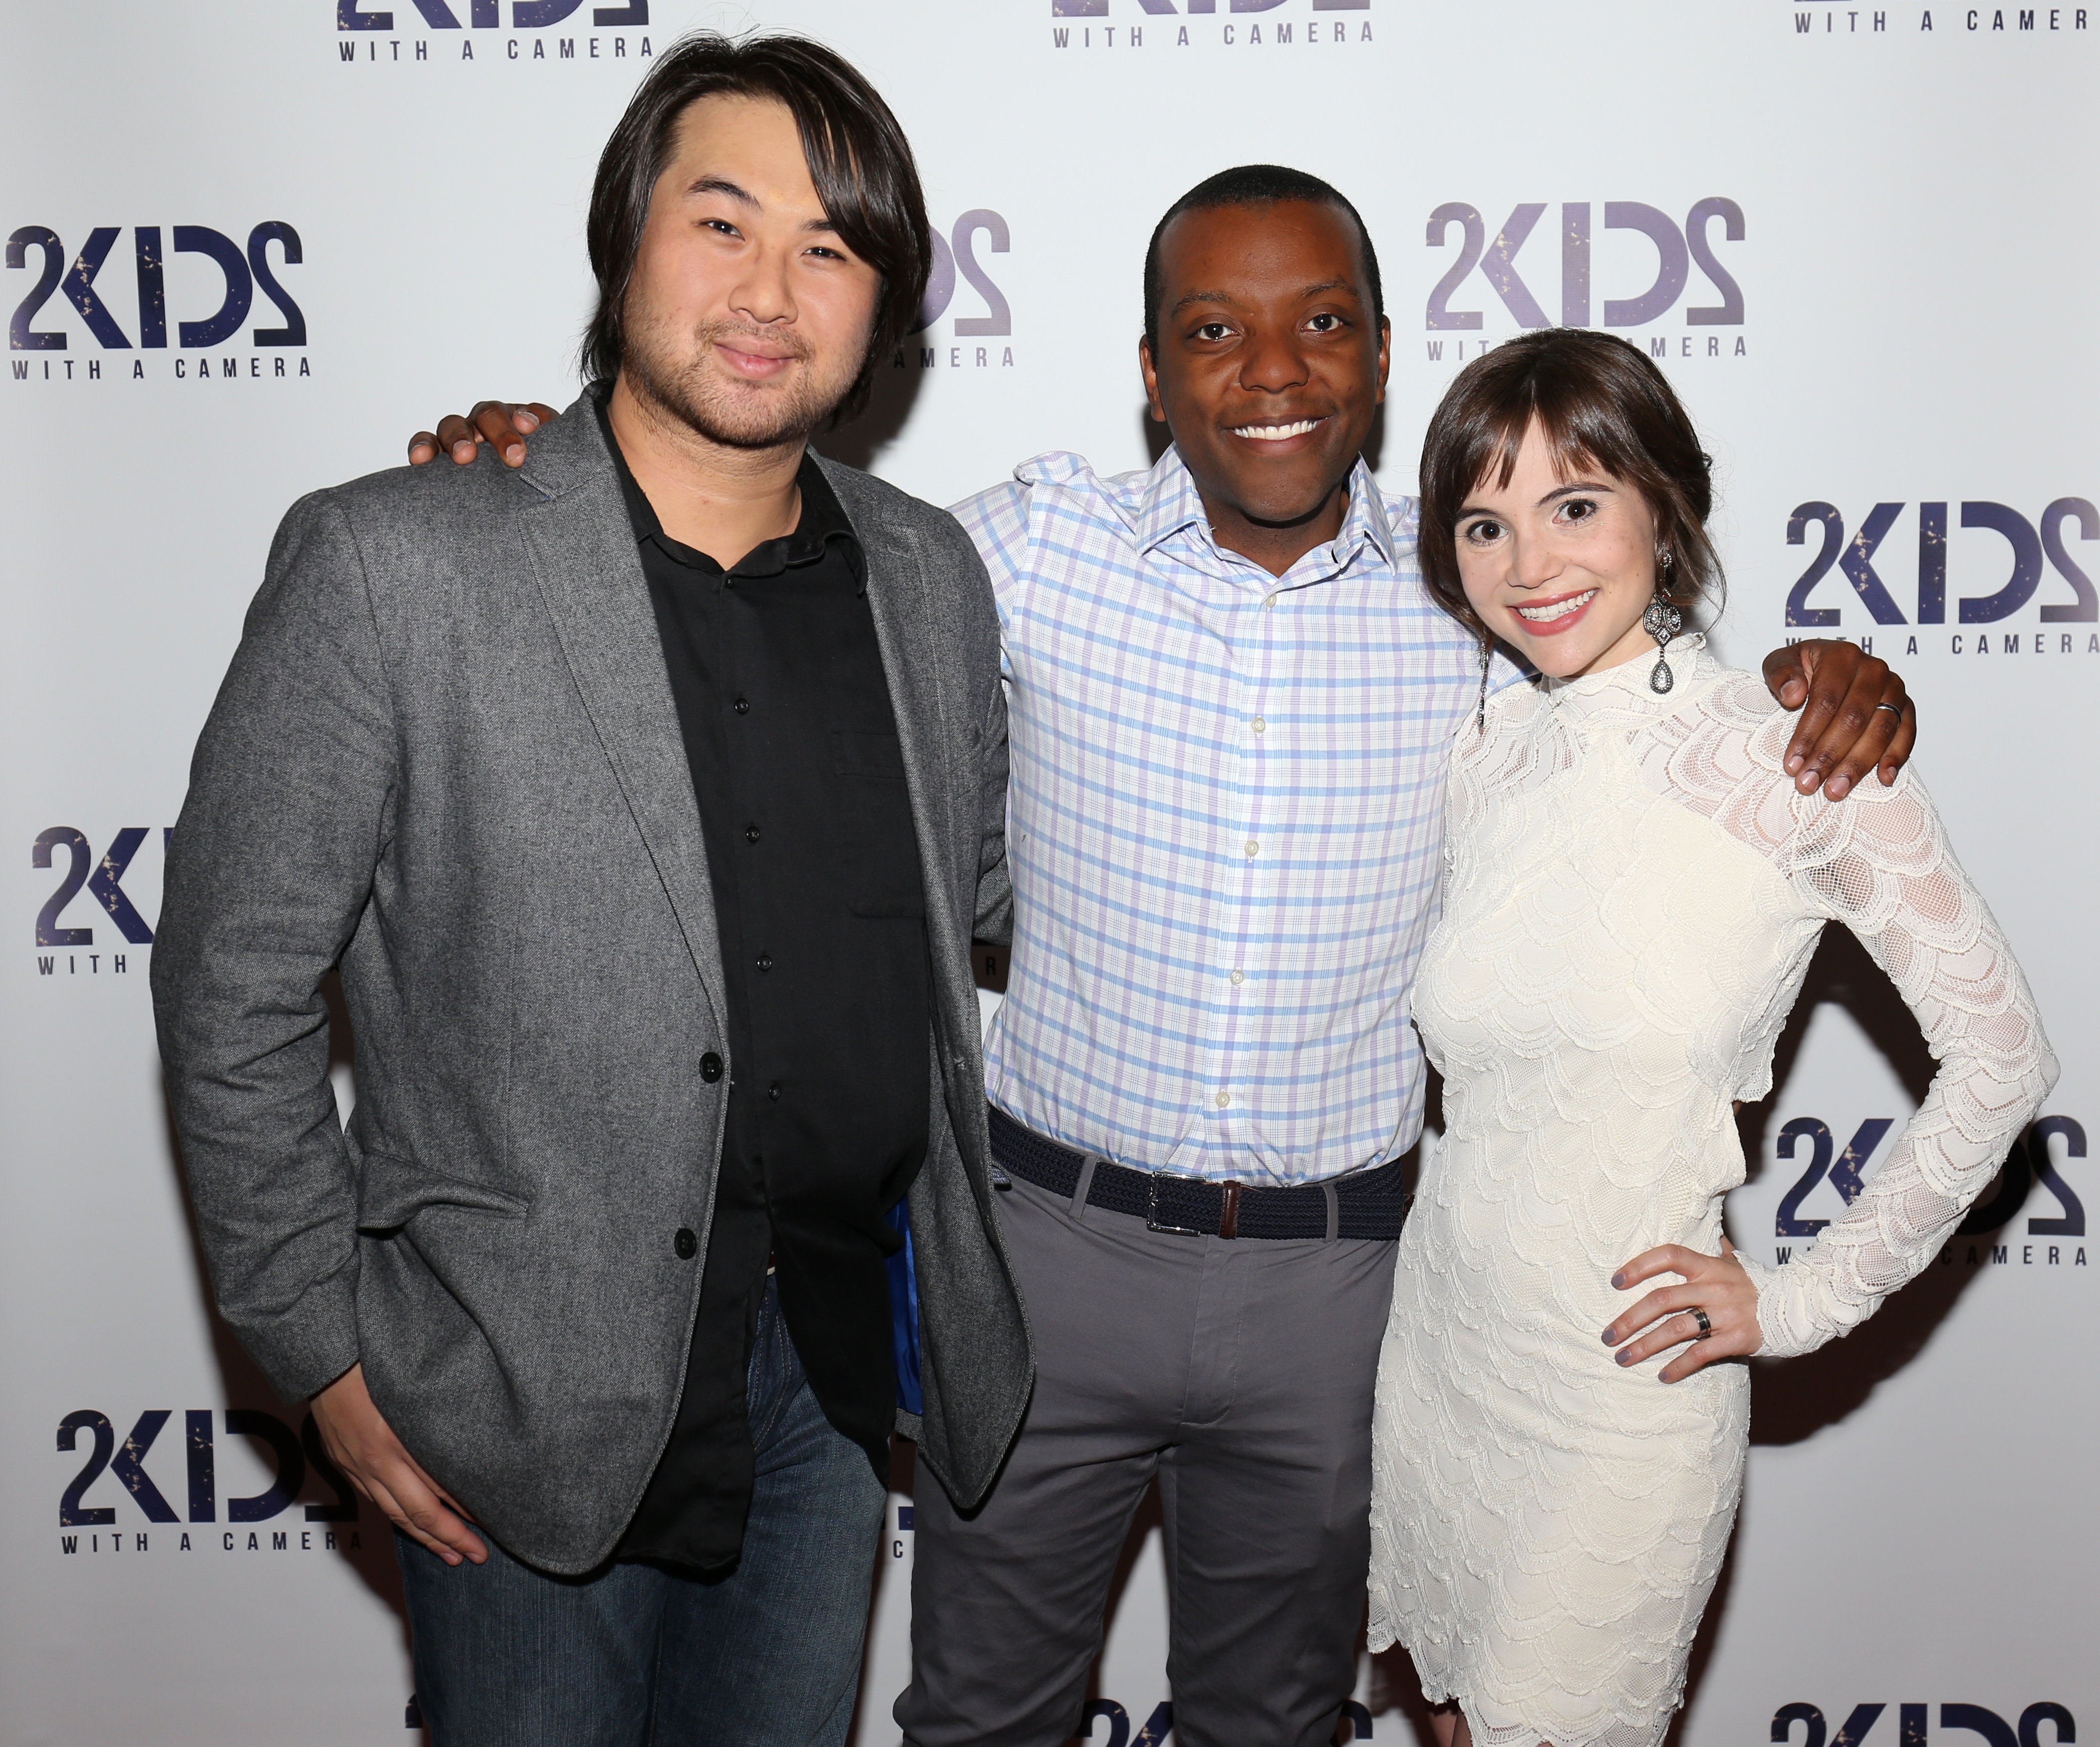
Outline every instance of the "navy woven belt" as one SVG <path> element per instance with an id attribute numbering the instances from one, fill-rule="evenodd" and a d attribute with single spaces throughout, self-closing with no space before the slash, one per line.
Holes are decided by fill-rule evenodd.
<path id="1" fill-rule="evenodd" d="M 1084 1205 L 1144 1219 L 1149 1229 L 1185 1234 L 1280 1240 L 1393 1239 L 1399 1236 L 1411 1196 L 1405 1192 L 1401 1161 L 1320 1183 L 1285 1188 L 1255 1188 L 1142 1170 L 1095 1159 Z M 1068 1199 L 1076 1193 L 1090 1156 L 1030 1130 L 995 1106 L 988 1108 L 992 1154 L 1002 1170 L 1052 1194 Z"/>

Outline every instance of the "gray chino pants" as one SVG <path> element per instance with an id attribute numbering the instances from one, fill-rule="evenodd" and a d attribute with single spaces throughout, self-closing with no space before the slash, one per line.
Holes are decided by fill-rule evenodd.
<path id="1" fill-rule="evenodd" d="M 1371 1406 L 1396 1247 L 1391 1240 L 1233 1241 L 1150 1232 L 1140 1218 L 1085 1208 L 1019 1180 L 998 1201 L 1033 1334 L 1039 1373 L 1026 1418 L 1003 1473 L 980 1510 L 960 1515 L 930 1478 L 917 1487 L 912 1605 L 913 1681 L 894 1711 L 908 1747 L 1057 1747 L 1076 1734 L 1118 1554 L 1147 1483 L 1160 1478 L 1170 1602 L 1169 1680 L 1180 1747 L 1315 1747 L 1330 1740 L 1339 1709 L 1352 1692 L 1368 1568 Z"/>

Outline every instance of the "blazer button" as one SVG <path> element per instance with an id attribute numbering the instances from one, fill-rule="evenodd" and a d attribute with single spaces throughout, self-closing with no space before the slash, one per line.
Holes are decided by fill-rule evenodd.
<path id="1" fill-rule="evenodd" d="M 704 1081 L 712 1083 L 721 1080 L 724 1071 L 724 1064 L 720 1055 L 713 1051 L 708 1051 L 700 1058 L 699 1068 L 701 1077 Z"/>
<path id="2" fill-rule="evenodd" d="M 695 1233 L 690 1228 L 680 1227 L 674 1235 L 673 1245 L 675 1253 L 680 1260 L 691 1260 L 697 1253 L 698 1243 Z"/>

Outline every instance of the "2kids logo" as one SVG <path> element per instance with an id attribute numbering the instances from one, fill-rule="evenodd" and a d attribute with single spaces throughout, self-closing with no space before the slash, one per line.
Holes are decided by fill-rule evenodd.
<path id="1" fill-rule="evenodd" d="M 1738 281 L 1717 251 L 1714 226 L 1725 243 L 1740 243 L 1747 235 L 1744 211 L 1735 200 L 1717 197 L 1698 200 L 1679 222 L 1661 208 L 1639 201 L 1604 201 L 1599 234 L 1591 201 L 1563 202 L 1560 207 L 1557 323 L 1567 326 L 1640 330 L 1661 322 L 1683 302 L 1683 327 L 1742 329 L 1745 299 Z M 1490 241 L 1480 209 L 1463 202 L 1447 202 L 1435 208 L 1427 222 L 1426 242 L 1432 249 L 1447 248 L 1454 226 L 1460 235 L 1458 256 L 1427 295 L 1424 325 L 1432 334 L 1482 330 L 1488 321 L 1485 308 L 1454 309 L 1450 305 L 1476 271 L 1518 328 L 1540 329 L 1556 324 L 1538 294 L 1555 270 L 1544 248 L 1520 269 L 1518 259 L 1549 209 L 1546 202 L 1519 202 Z M 1740 333 L 1646 336 L 1647 349 L 1657 359 L 1747 356 L 1745 338 Z M 1688 303 L 1694 266 L 1718 301 Z M 1428 362 L 1445 361 L 1447 341 L 1427 341 Z M 1448 342 L 1453 363 L 1468 357 L 1467 340 Z M 1495 343 L 1484 338 L 1471 343 L 1474 356 Z"/>
<path id="2" fill-rule="evenodd" d="M 2016 1143 L 1996 1180 L 1996 1187 L 1981 1196 L 1938 1256 L 1941 1266 L 2012 1266 L 2017 1248 L 2018 1266 L 2087 1266 L 2086 1251 L 2081 1241 L 2087 1231 L 2081 1199 L 2060 1169 L 2052 1143 L 2059 1143 L 2063 1161 L 2084 1161 L 2089 1151 L 2083 1125 L 2067 1116 L 2049 1116 L 2036 1121 Z M 1779 1203 L 1775 1222 L 1776 1237 L 1794 1241 L 1776 1245 L 1776 1263 L 1783 1265 L 1829 1223 L 1826 1218 L 1805 1216 L 1802 1206 L 1826 1181 L 1848 1207 L 1862 1192 L 1865 1169 L 1897 1125 L 1896 1119 L 1875 1117 L 1862 1121 L 1840 1153 L 1830 1126 L 1815 1117 L 1801 1117 L 1785 1122 L 1776 1139 L 1776 1153 L 1780 1161 L 1794 1161 L 1807 1147 L 1807 1165 Z M 2054 1214 L 2037 1212 L 2027 1218 L 2023 1233 L 2013 1229 L 2038 1188 L 2054 1202 Z M 1811 1731 L 1811 1747 L 1821 1747 L 1820 1729 Z M 1833 1747 L 1853 1747 L 1842 1733 Z"/>
<path id="3" fill-rule="evenodd" d="M 646 60 L 654 55 L 648 36 L 543 35 L 560 27 L 576 32 L 585 0 L 510 0 L 509 25 L 505 24 L 501 0 L 401 0 L 399 15 L 409 19 L 408 34 L 395 36 L 397 11 L 370 7 L 368 0 L 336 0 L 338 58 L 343 63 L 373 65 L 428 64 L 434 57 L 452 62 L 570 62 Z M 591 7 L 589 24 L 596 31 L 618 31 L 650 25 L 648 0 L 632 0 L 632 3 Z M 458 38 L 422 36 L 418 30 L 461 33 Z M 509 33 L 477 38 L 474 32 Z"/>
<path id="4" fill-rule="evenodd" d="M 1369 18 L 1327 15 L 1368 13 L 1370 0 L 1185 0 L 1178 8 L 1174 0 L 1051 0 L 1052 46 L 1057 49 L 1238 48 L 1297 49 L 1368 44 L 1375 40 Z"/>
<path id="5" fill-rule="evenodd" d="M 1880 9 L 1853 7 L 1847 0 L 1809 0 L 1806 10 L 1795 0 L 1789 0 L 1794 33 L 1800 36 L 1879 35 L 1931 33 L 1950 33 L 1958 38 L 1973 33 L 2032 33 L 2041 35 L 2088 30 L 2089 9 L 2083 7 L 1947 8 L 1930 9 Z"/>
<path id="6" fill-rule="evenodd" d="M 2058 1701 L 2040 1701 L 2026 1705 L 2015 1723 L 1988 1707 L 1966 1703 L 1944 1703 L 1938 1705 L 1938 1730 L 1966 1732 L 1981 1738 L 1982 1747 L 2067 1747 L 2076 1740 L 2075 1719 L 2067 1708 Z M 1804 1730 L 1799 1747 L 1860 1747 L 1890 1707 L 1885 1701 L 1855 1705 L 1834 1736 L 1830 1736 L 1824 1712 L 1814 1704 L 1796 1701 L 1782 1705 L 1772 1716 L 1770 1741 L 1793 1747 L 1793 1732 L 1798 1724 Z M 1879 1747 L 1926 1747 L 1933 1706 L 1912 1701 L 1897 1705 L 1897 1744 L 1877 1744 Z M 2050 1738 L 2046 1743 L 2041 1732 L 2044 1723 L 2050 1727 Z M 1963 1747 L 1979 1747 L 1972 1740 Z"/>
<path id="7" fill-rule="evenodd" d="M 327 1454 L 311 1412 L 296 1433 L 288 1423 L 265 1410 L 234 1408 L 185 1411 L 180 1437 L 161 1441 L 174 1412 L 151 1409 L 139 1414 L 120 1445 L 112 1418 L 100 1410 L 83 1409 L 65 1414 L 56 1428 L 56 1451 L 85 1460 L 63 1484 L 59 1498 L 59 1550 L 63 1555 L 218 1550 L 227 1552 L 355 1550 L 360 1547 L 360 1519 L 359 1497 Z M 260 1489 L 223 1498 L 225 1528 L 220 1528 L 221 1455 L 234 1460 L 236 1453 L 217 1441 L 220 1431 L 229 1440 L 245 1439 L 262 1460 Z M 293 1526 L 262 1529 L 297 1505 L 311 1478 L 329 1500 L 307 1503 Z M 256 1465 L 243 1449 L 236 1459 L 252 1471 Z M 186 1506 L 179 1513 L 170 1495 Z"/>
<path id="8" fill-rule="evenodd" d="M 1083 1712 L 1079 1732 L 1081 1740 L 1095 1741 L 1094 1723 L 1098 1719 L 1105 1723 L 1103 1747 L 1159 1747 L 1168 1740 L 1173 1727 L 1173 1709 L 1170 1700 L 1157 1703 L 1145 1724 L 1133 1736 L 1130 1714 L 1122 1704 L 1108 1697 L 1088 1700 Z M 1339 1721 L 1348 1721 L 1351 1732 L 1348 1739 L 1358 1741 L 1373 1739 L 1373 1721 L 1368 1708 L 1354 1700 L 1344 1702 Z"/>
<path id="9" fill-rule="evenodd" d="M 38 977 L 122 976 L 129 974 L 129 954 L 117 945 L 151 945 L 154 932 L 123 886 L 141 849 L 153 838 L 148 828 L 131 826 L 117 831 L 98 860 L 85 834 L 73 826 L 53 826 L 38 834 L 32 847 L 32 869 L 61 872 L 58 884 L 42 900 L 35 918 L 36 967 Z M 108 925 L 64 921 L 65 912 L 81 898 L 81 910 L 95 905 L 108 914 Z M 172 828 L 162 828 L 156 847 L 163 855 Z M 97 927 L 102 927 L 104 938 L 98 950 Z"/>
<path id="10" fill-rule="evenodd" d="M 892 369 L 1010 369 L 1016 365 L 1010 304 L 979 254 L 1004 255 L 1011 250 L 1011 228 L 1000 213 L 987 209 L 974 209 L 960 215 L 946 238 L 937 228 L 931 232 L 935 259 L 920 312 L 920 330 L 915 338 L 893 349 Z M 951 343 L 942 345 L 937 329 L 952 308 Z M 956 305 L 959 281 L 968 289 L 965 304 Z"/>
<path id="11" fill-rule="evenodd" d="M 11 317 L 8 345 L 15 356 L 10 360 L 14 381 L 101 381 L 106 353 L 133 352 L 128 379 L 254 380 L 311 376 L 309 358 L 285 354 L 308 345 L 306 317 L 278 274 L 304 260 L 300 234 L 288 222 L 271 220 L 254 225 L 243 241 L 216 228 L 201 225 L 139 226 L 131 229 L 132 298 L 114 289 L 115 274 L 97 284 L 123 233 L 120 226 L 95 226 L 68 268 L 68 250 L 56 230 L 41 223 L 18 227 L 7 238 L 6 268 L 26 272 L 34 250 L 40 271 Z M 96 350 L 83 359 L 64 356 L 78 333 L 37 324 L 62 317 L 68 304 Z M 209 352 L 232 341 L 245 325 L 254 352 L 245 361 L 232 356 L 184 357 L 183 352 Z M 169 350 L 171 309 L 178 356 L 149 371 L 144 353 Z M 277 312 L 280 325 L 250 325 L 259 294 Z M 112 378 L 124 374 L 121 360 L 110 360 Z M 267 363 L 261 348 L 280 348 Z M 130 317 L 128 330 L 112 301 Z M 172 237 L 172 254 L 164 249 L 164 233 Z M 47 312 L 55 293 L 63 301 Z"/>
<path id="12" fill-rule="evenodd" d="M 2054 498 L 2033 519 L 2011 506 L 1988 500 L 1919 502 L 1914 507 L 1901 501 L 1876 502 L 1848 538 L 1845 514 L 1833 502 L 1817 499 L 1798 504 L 1785 524 L 1788 545 L 1803 546 L 1811 526 L 1820 529 L 1819 550 L 1785 598 L 1786 626 L 1819 631 L 1843 626 L 1845 604 L 1813 603 L 1811 597 L 1835 568 L 1876 626 L 1946 625 L 1952 569 L 1955 624 L 1979 628 L 2019 618 L 2041 626 L 2096 627 L 2087 630 L 1947 633 L 1943 648 L 1952 655 L 2100 653 L 2100 594 L 2070 548 L 2072 529 L 2080 543 L 2100 539 L 2100 510 L 2091 499 L 2067 496 Z M 1902 545 L 1880 556 L 1885 544 L 1904 522 L 1914 534 L 1915 570 L 1908 616 L 1895 593 L 1892 559 Z M 1912 634 L 1903 653 L 1921 653 L 1920 635 Z M 1943 647 L 1939 635 L 1922 639 L 1930 651 Z M 1967 537 L 1950 538 L 1951 525 Z M 2052 571 L 2056 586 L 2043 590 Z"/>

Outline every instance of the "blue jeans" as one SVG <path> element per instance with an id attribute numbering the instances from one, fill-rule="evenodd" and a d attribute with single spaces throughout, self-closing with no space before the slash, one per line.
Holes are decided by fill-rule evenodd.
<path id="1" fill-rule="evenodd" d="M 831 1427 L 810 1390 L 769 1282 L 758 1324 L 748 1389 L 757 1471 L 740 1563 L 730 1575 L 711 1580 L 647 1563 L 614 1563 L 582 1580 L 549 1577 L 511 1558 L 491 1543 L 486 1564 L 451 1567 L 406 1537 L 395 1537 L 412 1633 L 417 1701 L 436 1747 L 838 1747 L 852 1719 L 885 1493 L 862 1448 Z"/>

